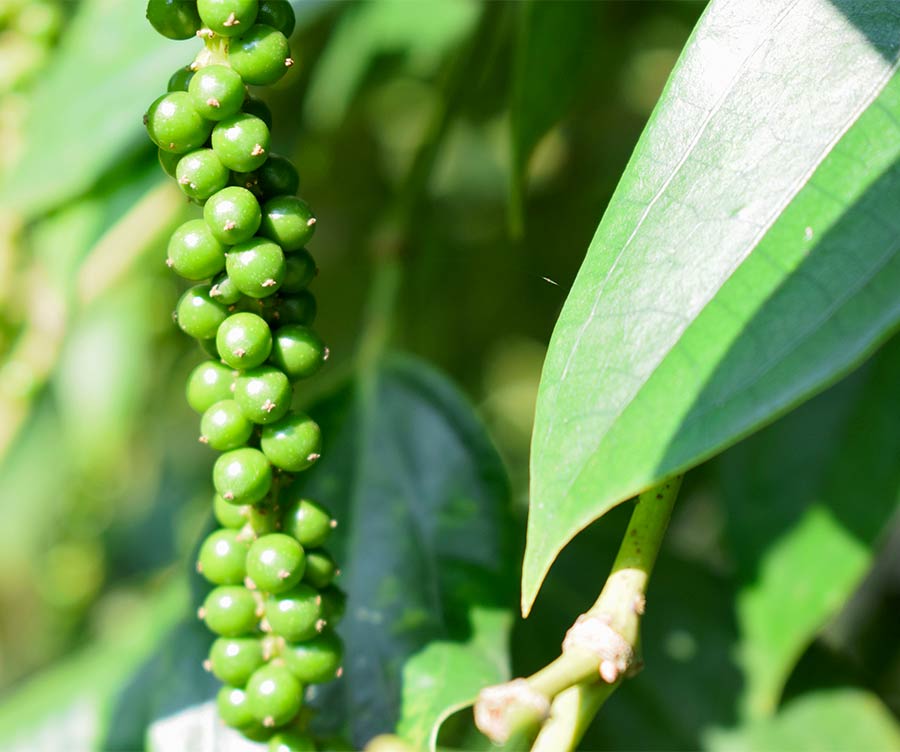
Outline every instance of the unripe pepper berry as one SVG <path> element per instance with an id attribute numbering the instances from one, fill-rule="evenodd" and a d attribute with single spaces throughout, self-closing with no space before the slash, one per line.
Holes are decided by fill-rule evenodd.
<path id="1" fill-rule="evenodd" d="M 181 277 L 191 280 L 206 279 L 220 272 L 225 266 L 225 247 L 211 232 L 203 220 L 195 219 L 184 223 L 171 235 L 167 251 L 167 264 Z M 189 154 L 185 159 L 193 156 Z"/>
<path id="2" fill-rule="evenodd" d="M 265 605 L 265 617 L 273 634 L 282 637 L 289 642 L 297 642 L 310 639 L 318 635 L 324 626 L 322 603 L 322 597 L 315 589 L 307 585 L 300 584 L 288 591 L 268 598 Z"/>
<path id="3" fill-rule="evenodd" d="M 212 131 L 213 123 L 203 118 L 194 107 L 191 97 L 187 92 L 177 91 L 165 94 L 153 102 L 145 115 L 145 125 L 152 140 L 163 150 L 176 153 L 183 153 L 202 146 Z"/>
<path id="4" fill-rule="evenodd" d="M 260 0 L 256 23 L 269 26 L 281 32 L 286 37 L 290 37 L 294 30 L 296 18 L 292 7 L 288 0 Z"/>
<path id="5" fill-rule="evenodd" d="M 336 524 L 331 514 L 325 507 L 310 499 L 300 498 L 288 505 L 283 514 L 282 521 L 284 532 L 293 536 L 306 548 L 317 548 L 323 545 L 328 539 Z"/>
<path id="6" fill-rule="evenodd" d="M 310 736 L 294 731 L 280 731 L 270 738 L 269 743 L 269 752 L 316 752 L 317 748 L 313 740 Z M 330 746 L 326 749 L 332 750 Z"/>
<path id="7" fill-rule="evenodd" d="M 249 707 L 254 717 L 266 727 L 275 727 L 283 725 L 292 720 L 301 707 L 303 687 L 290 671 L 281 665 L 269 664 L 258 669 L 248 680 L 246 690 Z"/>
<path id="8" fill-rule="evenodd" d="M 255 630 L 259 619 L 259 605 L 253 593 L 243 586 L 223 586 L 213 589 L 207 596 L 203 605 L 198 613 L 211 631 L 221 636 L 235 637 L 247 634 Z"/>
<path id="9" fill-rule="evenodd" d="M 235 686 L 243 686 L 256 669 L 265 663 L 261 639 L 257 637 L 230 638 L 220 637 L 212 645 L 209 655 L 209 666 L 213 674 L 223 683 Z"/>
<path id="10" fill-rule="evenodd" d="M 236 449 L 244 445 L 252 435 L 253 423 L 246 417 L 236 401 L 232 399 L 227 399 L 218 402 L 211 406 L 203 415 L 201 421 L 201 441 L 216 450 L 221 451 Z"/>
<path id="11" fill-rule="evenodd" d="M 212 147 L 222 162 L 231 170 L 244 173 L 253 171 L 260 167 L 267 160 L 270 141 L 270 130 L 261 119 L 253 115 L 241 113 L 220 121 L 212 130 Z"/>
<path id="12" fill-rule="evenodd" d="M 175 71 L 169 79 L 167 86 L 167 92 L 182 91 L 187 91 L 191 80 L 196 72 L 189 66 L 185 66 Z"/>
<path id="13" fill-rule="evenodd" d="M 286 266 L 284 280 L 280 289 L 283 293 L 299 293 L 306 289 L 318 273 L 318 268 L 311 254 L 305 248 L 285 255 L 285 262 Z"/>
<path id="14" fill-rule="evenodd" d="M 270 355 L 272 348 L 272 333 L 267 323 L 258 315 L 247 312 L 240 312 L 231 315 L 221 324 L 216 335 L 216 346 L 221 357 L 228 365 L 238 369 L 249 369 L 262 364 Z"/>
<path id="15" fill-rule="evenodd" d="M 336 563 L 328 551 L 324 549 L 314 549 L 307 552 L 307 564 L 304 574 L 303 581 L 320 590 L 328 587 L 339 573 Z"/>
<path id="16" fill-rule="evenodd" d="M 218 458 L 213 468 L 213 479 L 216 490 L 224 500 L 237 505 L 255 504 L 261 501 L 269 492 L 272 482 L 272 471 L 268 460 L 259 450 L 248 447 L 228 451 Z"/>
<path id="17" fill-rule="evenodd" d="M 319 458 L 321 450 L 321 432 L 319 426 L 308 416 L 300 412 L 293 412 L 278 421 L 264 426 L 261 435 L 261 449 L 272 464 L 288 472 L 299 472 L 308 468 Z"/>
<path id="18" fill-rule="evenodd" d="M 327 682 L 335 678 L 343 660 L 343 646 L 341 641 L 332 630 L 326 630 L 306 641 L 288 645 L 282 654 L 285 665 L 302 683 L 306 684 Z"/>
<path id="19" fill-rule="evenodd" d="M 286 271 L 286 262 L 281 248 L 276 244 L 262 238 L 255 238 L 234 246 L 226 256 L 226 270 L 229 277 L 237 288 L 244 294 L 254 298 L 263 298 L 271 296 L 281 287 Z"/>
<path id="20" fill-rule="evenodd" d="M 230 173 L 211 149 L 199 149 L 182 156 L 176 168 L 176 179 L 181 190 L 190 198 L 199 202 L 204 201 L 228 185 Z"/>
<path id="21" fill-rule="evenodd" d="M 270 85 L 281 79 L 293 64 L 290 54 L 290 47 L 286 36 L 281 32 L 269 26 L 258 24 L 232 42 L 229 49 L 229 62 L 246 83 L 253 85 Z"/>
<path id="22" fill-rule="evenodd" d="M 316 333 L 307 327 L 296 325 L 288 325 L 279 328 L 274 332 L 273 349 L 270 357 L 272 363 L 282 370 L 291 381 L 295 381 L 312 376 L 320 369 L 325 360 L 327 349 Z"/>
<path id="23" fill-rule="evenodd" d="M 175 316 L 178 325 L 184 332 L 193 337 L 203 340 L 215 337 L 218 329 L 228 316 L 227 308 L 213 299 L 209 295 L 210 285 L 198 285 L 189 289 L 183 294 L 176 307 Z"/>
<path id="24" fill-rule="evenodd" d="M 236 375 L 234 370 L 216 361 L 206 361 L 194 368 L 188 379 L 186 390 L 187 403 L 198 413 L 202 413 L 218 401 L 231 398 L 235 381 Z"/>
<path id="25" fill-rule="evenodd" d="M 255 21 L 258 10 L 258 0 L 197 0 L 197 9 L 204 25 L 220 36 L 230 37 L 241 34 L 250 28 Z"/>
<path id="26" fill-rule="evenodd" d="M 201 20 L 195 3 L 184 0 L 149 0 L 146 12 L 146 17 L 158 32 L 169 39 L 178 40 L 188 39 L 194 36 L 201 25 Z"/>
<path id="27" fill-rule="evenodd" d="M 254 725 L 255 719 L 249 708 L 246 693 L 242 688 L 230 686 L 222 686 L 217 695 L 216 703 L 219 716 L 225 724 L 233 728 L 240 729 Z"/>
<path id="28" fill-rule="evenodd" d="M 220 529 L 212 533 L 206 538 L 201 546 L 198 557 L 197 570 L 210 582 L 217 585 L 237 585 L 243 582 L 246 575 L 246 558 L 249 548 L 248 544 L 242 541 L 234 530 Z"/>
<path id="29" fill-rule="evenodd" d="M 269 424 L 278 421 L 287 413 L 291 404 L 292 392 L 288 378 L 279 369 L 269 366 L 260 366 L 244 372 L 236 381 L 234 398 L 242 413 L 248 420 L 258 424 Z"/>
<path id="30" fill-rule="evenodd" d="M 257 200 L 250 191 L 240 187 L 232 186 L 222 189 L 210 197 L 204 207 L 204 219 L 215 237 L 223 244 L 232 245 L 248 240 L 256 233 L 261 221 L 261 209 Z"/>
<path id="31" fill-rule="evenodd" d="M 231 68 L 221 65 L 210 65 L 198 70 L 189 83 L 188 90 L 195 108 L 203 117 L 215 121 L 220 121 L 235 115 L 241 110 L 246 94 L 243 79 Z"/>
<path id="32" fill-rule="evenodd" d="M 278 155 L 271 154 L 264 164 L 250 175 L 251 180 L 256 186 L 264 201 L 278 196 L 295 194 L 299 187 L 299 177 L 296 169 L 290 161 Z"/>
<path id="33" fill-rule="evenodd" d="M 260 590 L 274 594 L 288 591 L 301 581 L 305 568 L 305 554 L 301 545 L 293 537 L 279 533 L 273 533 L 258 538 L 251 546 L 246 558 L 247 575 Z"/>
<path id="34" fill-rule="evenodd" d="M 278 196 L 265 202 L 262 209 L 262 220 L 260 228 L 260 234 L 269 238 L 280 245 L 287 252 L 301 250 L 314 235 L 316 220 L 308 205 L 300 199 L 294 196 Z"/>

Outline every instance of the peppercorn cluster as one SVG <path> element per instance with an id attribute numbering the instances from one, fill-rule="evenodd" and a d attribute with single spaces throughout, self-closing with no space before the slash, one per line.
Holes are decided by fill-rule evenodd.
<path id="1" fill-rule="evenodd" d="M 211 358 L 194 368 L 187 385 L 187 401 L 200 415 L 200 441 L 220 453 L 213 468 L 214 514 L 220 525 L 201 545 L 196 569 L 214 586 L 198 614 L 218 636 L 204 665 L 225 684 L 216 699 L 222 720 L 254 740 L 269 739 L 272 751 L 315 750 L 302 708 L 305 685 L 329 681 L 340 673 L 342 645 L 333 628 L 342 613 L 344 596 L 333 583 L 338 568 L 325 547 L 335 523 L 325 507 L 292 491 L 292 476 L 309 468 L 320 457 L 321 429 L 309 416 L 292 408 L 293 385 L 319 371 L 329 352 L 312 328 L 317 303 L 307 288 L 318 270 L 307 248 L 317 221 L 306 203 L 297 197 L 298 174 L 289 160 L 270 153 L 271 112 L 247 88 L 279 81 L 292 65 L 288 41 L 296 19 L 287 0 L 150 0 L 146 16 L 160 33 L 175 40 L 200 36 L 206 43 L 192 64 L 171 76 L 167 92 L 152 103 L 145 117 L 146 130 L 159 149 L 159 161 L 190 201 L 202 207 L 202 218 L 191 219 L 175 230 L 168 245 L 167 265 L 193 284 L 176 304 L 175 321 L 184 332 L 196 339 Z"/>

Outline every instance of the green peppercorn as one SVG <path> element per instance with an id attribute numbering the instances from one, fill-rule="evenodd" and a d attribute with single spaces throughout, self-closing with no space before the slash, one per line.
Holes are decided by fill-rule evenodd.
<path id="1" fill-rule="evenodd" d="M 207 596 L 199 612 L 209 629 L 220 636 L 235 637 L 247 634 L 255 630 L 259 619 L 259 605 L 253 593 L 243 586 L 223 586 L 213 589 Z"/>
<path id="2" fill-rule="evenodd" d="M 242 298 L 242 294 L 226 274 L 222 274 L 214 279 L 210 292 L 211 297 L 227 306 L 232 306 L 238 303 Z"/>
<path id="3" fill-rule="evenodd" d="M 242 413 L 248 420 L 258 424 L 269 424 L 280 420 L 290 408 L 292 394 L 289 380 L 279 369 L 269 366 L 260 366 L 244 372 L 236 381 L 234 398 Z"/>
<path id="4" fill-rule="evenodd" d="M 289 642 L 297 642 L 315 637 L 324 628 L 322 597 L 315 589 L 307 585 L 299 584 L 290 590 L 268 598 L 265 605 L 265 617 L 274 635 L 282 637 Z"/>
<path id="5" fill-rule="evenodd" d="M 285 275 L 280 291 L 284 293 L 299 293 L 306 289 L 318 273 L 318 268 L 311 254 L 305 248 L 285 255 Z"/>
<path id="6" fill-rule="evenodd" d="M 225 266 L 225 246 L 215 238 L 204 221 L 198 219 L 188 221 L 175 230 L 169 241 L 167 252 L 167 264 L 179 275 L 190 280 L 206 279 L 220 272 Z"/>
<path id="7" fill-rule="evenodd" d="M 188 91 L 189 84 L 195 73 L 195 71 L 189 66 L 185 66 L 175 71 L 169 79 L 167 87 L 167 92 L 182 91 Z"/>
<path id="8" fill-rule="evenodd" d="M 272 483 L 272 470 L 269 462 L 259 450 L 248 447 L 228 451 L 218 458 L 213 468 L 213 479 L 216 490 L 225 500 L 231 503 L 241 505 L 258 503 L 268 494 Z"/>
<path id="9" fill-rule="evenodd" d="M 244 102 L 246 92 L 243 80 L 232 68 L 221 65 L 210 65 L 198 70 L 190 81 L 188 90 L 195 108 L 202 116 L 210 120 L 219 121 L 232 117 L 240 111 Z"/>
<path id="10" fill-rule="evenodd" d="M 161 149 L 158 149 L 158 159 L 163 169 L 169 177 L 175 178 L 176 176 L 177 165 L 181 158 L 181 155 Z"/>
<path id="11" fill-rule="evenodd" d="M 288 505 L 283 514 L 282 521 L 284 532 L 293 536 L 306 548 L 317 548 L 323 545 L 328 539 L 336 524 L 331 514 L 326 508 L 314 501 L 304 498 L 300 498 Z"/>
<path id="12" fill-rule="evenodd" d="M 313 740 L 310 736 L 294 731 L 280 731 L 269 739 L 269 752 L 316 752 L 317 748 Z M 326 748 L 331 750 L 331 747 Z"/>
<path id="13" fill-rule="evenodd" d="M 225 166 L 237 172 L 245 173 L 254 171 L 267 160 L 270 138 L 270 132 L 264 121 L 253 115 L 241 113 L 222 120 L 212 129 L 212 147 Z"/>
<path id="14" fill-rule="evenodd" d="M 347 598 L 346 593 L 332 584 L 320 590 L 323 600 L 323 613 L 327 624 L 333 627 L 337 625 L 343 617 L 346 609 L 346 604 Z"/>
<path id="15" fill-rule="evenodd" d="M 233 728 L 240 729 L 251 726 L 255 723 L 255 719 L 250 710 L 246 693 L 241 687 L 223 686 L 217 694 L 216 703 L 219 715 L 225 724 Z"/>
<path id="16" fill-rule="evenodd" d="M 255 21 L 258 10 L 258 0 L 197 0 L 197 9 L 204 25 L 220 36 L 230 37 L 241 34 L 252 26 Z"/>
<path id="17" fill-rule="evenodd" d="M 201 26 L 201 22 L 196 3 L 183 0 L 149 0 L 146 12 L 146 16 L 152 25 L 161 35 L 174 40 L 181 40 L 193 37 Z"/>
<path id="18" fill-rule="evenodd" d="M 241 540 L 235 530 L 221 529 L 212 533 L 206 538 L 201 546 L 198 557 L 197 569 L 208 581 L 218 585 L 236 585 L 242 583 L 246 575 L 245 561 L 249 548 L 247 544 Z"/>
<path id="19" fill-rule="evenodd" d="M 236 374 L 231 368 L 214 361 L 207 361 L 194 368 L 188 379 L 186 390 L 186 397 L 189 405 L 198 413 L 203 413 L 210 407 L 221 400 L 231 398 L 233 391 Z"/>
<path id="20" fill-rule="evenodd" d="M 212 672 L 223 683 L 235 686 L 241 686 L 245 685 L 252 673 L 265 663 L 261 639 L 257 637 L 246 637 L 232 638 L 220 637 L 212 644 L 209 655 L 209 665 Z"/>
<path id="21" fill-rule="evenodd" d="M 244 445 L 251 436 L 253 429 L 253 423 L 246 417 L 236 401 L 232 399 L 227 399 L 218 402 L 211 406 L 203 415 L 201 421 L 201 441 L 208 444 L 211 448 L 221 451 L 235 449 Z"/>
<path id="22" fill-rule="evenodd" d="M 252 115 L 262 120 L 271 132 L 273 124 L 273 119 L 271 110 L 263 100 L 253 96 L 249 95 L 245 98 L 242 109 L 246 113 Z"/>
<path id="23" fill-rule="evenodd" d="M 270 355 L 272 348 L 272 333 L 267 323 L 258 315 L 246 312 L 241 312 L 230 315 L 220 326 L 216 336 L 217 350 L 226 363 L 234 368 L 247 369 L 261 365 Z"/>
<path id="24" fill-rule="evenodd" d="M 266 201 L 263 207 L 260 234 L 269 238 L 280 245 L 286 252 L 300 250 L 312 238 L 315 228 L 316 220 L 307 204 L 296 196 L 277 196 Z"/>
<path id="25" fill-rule="evenodd" d="M 257 200 L 250 191 L 240 187 L 231 186 L 222 189 L 210 197 L 204 207 L 204 218 L 214 236 L 221 242 L 227 245 L 233 245 L 248 240 L 256 233 L 261 221 L 261 210 Z"/>
<path id="26" fill-rule="evenodd" d="M 260 0 L 256 23 L 269 26 L 279 31 L 286 37 L 290 37 L 294 30 L 296 21 L 294 12 L 289 0 Z"/>
<path id="27" fill-rule="evenodd" d="M 247 575 L 261 591 L 276 594 L 289 590 L 299 583 L 305 571 L 305 555 L 302 547 L 293 537 L 280 533 L 273 533 L 261 537 L 252 543 L 246 558 Z"/>
<path id="28" fill-rule="evenodd" d="M 337 676 L 343 657 L 343 646 L 339 637 L 331 629 L 326 629 L 319 634 L 306 641 L 288 645 L 281 655 L 288 670 L 304 684 L 328 682 Z"/>
<path id="29" fill-rule="evenodd" d="M 182 157 L 176 168 L 176 179 L 181 190 L 190 198 L 197 201 L 204 201 L 222 189 L 227 186 L 230 175 L 229 171 L 221 162 L 211 149 L 200 149 L 191 152 Z"/>
<path id="30" fill-rule="evenodd" d="M 253 85 L 270 85 L 281 79 L 293 64 L 288 41 L 285 35 L 276 29 L 263 25 L 255 25 L 247 32 L 233 41 L 229 49 L 229 62 L 246 83 Z"/>
<path id="31" fill-rule="evenodd" d="M 187 92 L 175 91 L 166 94 L 155 100 L 148 110 L 145 119 L 146 128 L 152 140 L 163 150 L 176 153 L 183 153 L 202 146 L 212 131 L 213 123 L 203 118 L 194 107 L 191 97 Z"/>
<path id="32" fill-rule="evenodd" d="M 279 196 L 295 194 L 299 187 L 299 176 L 294 166 L 288 159 L 271 153 L 269 157 L 255 172 L 251 173 L 253 180 L 264 200 L 270 199 Z"/>
<path id="33" fill-rule="evenodd" d="M 278 328 L 273 335 L 273 347 L 270 357 L 272 363 L 282 370 L 291 381 L 295 381 L 312 376 L 320 369 L 326 358 L 328 351 L 317 334 L 307 327 L 296 325 L 289 325 Z"/>
<path id="34" fill-rule="evenodd" d="M 280 287 L 284 279 L 286 268 L 285 258 L 281 248 L 276 244 L 262 238 L 255 238 L 234 246 L 226 256 L 226 269 L 229 277 L 237 288 L 244 294 L 254 298 L 263 298 L 274 294 Z"/>
<path id="35" fill-rule="evenodd" d="M 339 573 L 336 563 L 330 554 L 324 549 L 314 549 L 307 552 L 307 561 L 304 574 L 303 581 L 320 590 L 328 587 Z"/>
<path id="36" fill-rule="evenodd" d="M 290 671 L 281 665 L 269 664 L 258 669 L 248 680 L 246 690 L 249 707 L 254 717 L 266 727 L 277 727 L 290 722 L 301 708 L 303 687 Z"/>
<path id="37" fill-rule="evenodd" d="M 261 449 L 272 464 L 290 472 L 299 472 L 308 468 L 319 458 L 321 450 L 321 432 L 319 426 L 308 416 L 300 412 L 292 412 L 277 421 L 264 426 L 261 435 Z"/>
<path id="38" fill-rule="evenodd" d="M 228 312 L 225 306 L 211 298 L 209 294 L 210 285 L 197 285 L 187 290 L 180 299 L 176 307 L 175 317 L 178 325 L 184 332 L 191 336 L 201 340 L 215 337 L 219 327 L 227 318 Z"/>
<path id="39" fill-rule="evenodd" d="M 274 324 L 279 325 L 299 324 L 309 326 L 315 321 L 317 310 L 316 298 L 307 290 L 293 295 L 281 295 L 276 301 L 269 315 Z"/>

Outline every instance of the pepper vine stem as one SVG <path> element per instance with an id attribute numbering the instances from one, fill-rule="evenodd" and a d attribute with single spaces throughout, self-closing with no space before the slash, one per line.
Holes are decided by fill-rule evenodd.
<path id="1" fill-rule="evenodd" d="M 530 677 L 483 690 L 475 706 L 475 722 L 479 729 L 495 743 L 518 749 L 538 736 L 534 749 L 540 752 L 558 751 L 574 748 L 593 716 L 624 678 L 639 670 L 638 650 L 640 621 L 644 612 L 646 589 L 668 525 L 682 478 L 678 475 L 650 488 L 639 496 L 611 571 L 600 594 L 592 607 L 579 617 L 567 633 L 560 656 Z"/>

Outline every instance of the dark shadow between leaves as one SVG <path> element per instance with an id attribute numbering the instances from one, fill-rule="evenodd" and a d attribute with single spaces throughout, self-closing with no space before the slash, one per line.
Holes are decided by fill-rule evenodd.
<path id="1" fill-rule="evenodd" d="M 877 0 L 829 0 L 830 3 L 868 39 L 871 45 L 887 62 L 894 63 L 900 54 L 900 39 L 890 31 L 896 27 L 896 20 L 900 15 L 900 4 L 890 0 L 886 2 Z M 887 17 L 895 20 L 890 23 L 884 21 Z"/>

